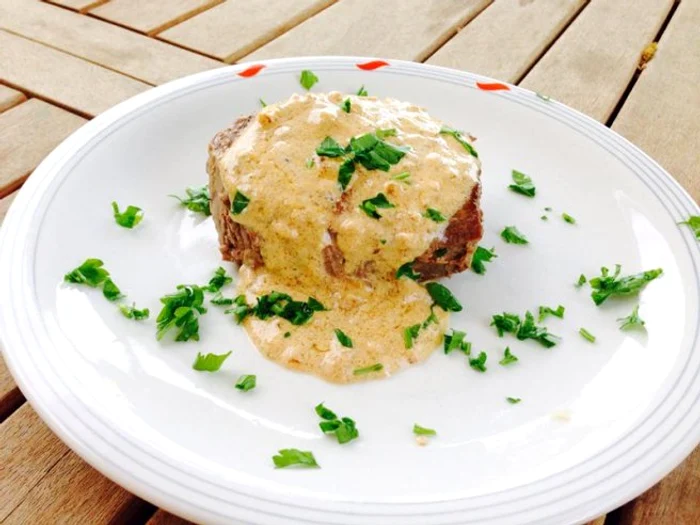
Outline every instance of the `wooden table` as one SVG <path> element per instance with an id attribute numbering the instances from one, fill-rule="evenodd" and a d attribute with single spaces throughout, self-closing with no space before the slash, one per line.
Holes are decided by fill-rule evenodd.
<path id="1" fill-rule="evenodd" d="M 132 95 L 181 76 L 239 61 L 298 55 L 354 54 L 420 61 L 492 76 L 548 95 L 587 114 L 619 132 L 660 162 L 697 200 L 700 196 L 700 0 L 287 0 L 51 0 L 0 0 L 0 220 L 31 171 L 61 140 L 92 117 Z M 0 523 L 126 523 L 173 524 L 185 522 L 123 490 L 86 464 L 49 431 L 29 406 L 0 359 Z M 659 484 L 595 524 L 700 524 L 700 448 L 694 454 Z M 642 53 L 651 42 L 658 42 L 658 49 L 645 68 L 639 68 Z"/>

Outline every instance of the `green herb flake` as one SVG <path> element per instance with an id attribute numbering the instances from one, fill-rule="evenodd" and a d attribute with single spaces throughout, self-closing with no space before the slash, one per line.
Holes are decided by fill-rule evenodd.
<path id="1" fill-rule="evenodd" d="M 345 112 L 349 114 L 351 111 L 351 103 L 352 105 L 350 98 L 346 98 L 342 103 L 340 107 Z"/>
<path id="2" fill-rule="evenodd" d="M 339 169 L 338 178 L 338 182 L 340 186 L 343 191 L 346 189 L 350 182 L 355 171 L 355 167 L 354 160 L 351 158 L 344 160 Z"/>
<path id="3" fill-rule="evenodd" d="M 499 337 L 502 337 L 504 333 L 509 333 L 516 334 L 521 323 L 520 317 L 516 314 L 504 312 L 503 314 L 497 314 L 492 316 L 492 321 L 490 325 L 495 327 L 498 333 Z"/>
<path id="4" fill-rule="evenodd" d="M 119 309 L 123 316 L 128 319 L 139 320 L 144 320 L 149 318 L 150 312 L 148 308 L 141 309 L 137 309 L 133 303 L 132 306 L 125 305 L 121 304 L 123 305 L 119 305 Z"/>
<path id="5" fill-rule="evenodd" d="M 235 384 L 235 388 L 244 392 L 250 391 L 256 387 L 256 375 L 242 375 Z"/>
<path id="6" fill-rule="evenodd" d="M 453 350 L 458 350 L 467 355 L 470 355 L 471 349 L 471 343 L 465 341 L 466 332 L 452 329 L 452 333 L 450 334 L 445 333 L 443 337 L 443 346 L 445 354 L 450 354 Z"/>
<path id="7" fill-rule="evenodd" d="M 353 344 L 352 339 L 345 334 L 342 330 L 336 328 L 334 331 L 337 338 L 340 343 L 343 347 L 349 348 L 353 348 Z"/>
<path id="8" fill-rule="evenodd" d="M 363 84 L 358 90 L 356 94 L 358 95 L 356 96 L 368 96 L 368 93 Z"/>
<path id="9" fill-rule="evenodd" d="M 359 437 L 359 431 L 357 430 L 355 421 L 348 417 L 339 418 L 333 411 L 327 408 L 321 403 L 315 407 L 316 414 L 323 420 L 319 424 L 321 431 L 326 434 L 335 434 L 339 444 L 343 444 Z"/>
<path id="10" fill-rule="evenodd" d="M 514 363 L 518 361 L 518 357 L 512 354 L 510 348 L 508 347 L 507 346 L 504 352 L 504 356 L 499 362 L 500 365 L 505 366 Z"/>
<path id="11" fill-rule="evenodd" d="M 584 274 L 581 274 L 576 284 L 577 287 L 580 287 L 584 285 L 587 281 L 587 280 Z"/>
<path id="12" fill-rule="evenodd" d="M 117 224 L 125 228 L 132 229 L 141 222 L 144 216 L 144 213 L 141 208 L 130 205 L 122 212 L 120 212 L 117 202 L 113 201 L 111 204 L 112 206 L 114 218 Z"/>
<path id="13" fill-rule="evenodd" d="M 97 287 L 103 283 L 109 276 L 109 272 L 103 268 L 104 263 L 101 259 L 91 258 L 82 263 L 81 265 L 65 275 L 63 281 L 75 284 L 84 284 L 91 287 Z"/>
<path id="14" fill-rule="evenodd" d="M 267 103 L 261 98 L 260 97 L 259 102 L 262 108 L 265 108 L 267 105 Z"/>
<path id="15" fill-rule="evenodd" d="M 639 305 L 637 305 L 629 316 L 622 318 L 617 319 L 618 322 L 620 322 L 620 330 L 626 330 L 634 328 L 638 328 L 643 329 L 645 326 L 645 322 L 639 315 Z"/>
<path id="16" fill-rule="evenodd" d="M 411 179 L 410 181 L 411 173 L 407 171 L 403 171 L 403 172 L 393 175 L 392 178 L 394 180 L 399 181 L 405 184 L 411 184 Z"/>
<path id="17" fill-rule="evenodd" d="M 381 217 L 377 210 L 378 208 L 385 209 L 391 208 L 395 208 L 395 205 L 389 202 L 385 195 L 383 193 L 379 193 L 373 198 L 364 200 L 359 206 L 369 217 L 376 219 L 380 219 Z"/>
<path id="18" fill-rule="evenodd" d="M 252 311 L 251 307 L 247 304 L 246 299 L 244 295 L 239 295 L 233 299 L 234 307 L 229 309 L 225 310 L 224 314 L 233 314 L 237 324 L 241 324 L 243 321 Z"/>
<path id="19" fill-rule="evenodd" d="M 433 208 L 427 208 L 423 215 L 423 216 L 432 220 L 437 223 L 445 222 L 447 219 L 440 211 Z"/>
<path id="20" fill-rule="evenodd" d="M 203 306 L 204 294 L 204 289 L 195 285 L 178 285 L 176 293 L 164 296 L 160 300 L 163 306 L 157 318 L 157 329 L 156 338 L 160 341 L 168 331 L 175 328 L 179 329 L 174 340 L 178 341 L 199 340 L 199 316 L 208 312 Z"/>
<path id="21" fill-rule="evenodd" d="M 411 349 L 413 346 L 415 340 L 418 336 L 421 328 L 421 324 L 416 324 L 408 327 L 403 330 L 403 334 L 404 344 L 406 349 Z"/>
<path id="22" fill-rule="evenodd" d="M 345 154 L 345 150 L 341 147 L 339 143 L 329 136 L 326 136 L 320 145 L 316 149 L 316 155 L 323 156 L 333 158 L 340 157 Z"/>
<path id="23" fill-rule="evenodd" d="M 315 167 L 315 162 L 313 158 L 311 157 L 307 159 L 305 163 L 306 168 L 311 169 Z"/>
<path id="24" fill-rule="evenodd" d="M 207 216 L 211 216 L 210 203 L 210 194 L 208 185 L 205 185 L 197 187 L 190 187 L 185 190 L 187 196 L 183 198 L 172 194 L 171 197 L 178 199 L 182 205 L 191 211 Z"/>
<path id="25" fill-rule="evenodd" d="M 562 217 L 564 221 L 570 224 L 575 224 L 576 222 L 575 218 L 568 214 L 564 212 L 563 214 L 562 212 Z"/>
<path id="26" fill-rule="evenodd" d="M 700 240 L 700 216 L 691 216 L 686 220 L 677 224 L 682 225 L 687 225 L 693 232 L 697 240 Z"/>
<path id="27" fill-rule="evenodd" d="M 357 376 L 369 374 L 370 373 L 382 371 L 384 367 L 382 363 L 376 363 L 376 364 L 362 368 L 355 369 L 353 372 L 353 375 Z"/>
<path id="28" fill-rule="evenodd" d="M 591 343 L 595 343 L 596 339 L 596 337 L 587 330 L 584 328 L 580 328 L 579 333 L 582 337 Z"/>
<path id="29" fill-rule="evenodd" d="M 283 337 L 286 338 L 292 337 L 291 336 L 291 332 L 288 331 L 284 333 Z"/>
<path id="30" fill-rule="evenodd" d="M 547 212 L 552 212 L 553 210 L 553 208 L 551 207 L 546 207 L 543 209 Z"/>
<path id="31" fill-rule="evenodd" d="M 273 456 L 273 462 L 276 468 L 285 468 L 293 466 L 301 468 L 320 468 L 320 467 L 311 451 L 303 451 L 296 449 L 282 449 L 278 451 L 278 455 Z"/>
<path id="32" fill-rule="evenodd" d="M 445 311 L 450 311 L 457 312 L 461 311 L 463 307 L 450 291 L 450 290 L 441 284 L 436 282 L 431 282 L 426 284 L 426 288 L 434 303 Z"/>
<path id="33" fill-rule="evenodd" d="M 509 185 L 509 189 L 517 193 L 530 197 L 534 197 L 536 193 L 536 189 L 533 183 L 531 178 L 525 174 L 517 170 L 512 170 L 512 179 L 514 184 Z"/>
<path id="34" fill-rule="evenodd" d="M 237 190 L 235 194 L 234 198 L 231 204 L 231 208 L 230 210 L 233 215 L 237 215 L 244 211 L 251 199 L 241 192 Z"/>
<path id="35" fill-rule="evenodd" d="M 549 220 L 547 216 L 545 215 L 543 215 L 539 218 L 544 221 L 548 221 Z"/>
<path id="36" fill-rule="evenodd" d="M 420 273 L 414 272 L 413 267 L 415 261 L 412 261 L 405 263 L 398 268 L 396 274 L 396 279 L 400 279 L 402 276 L 411 279 L 415 281 L 420 278 Z"/>
<path id="37" fill-rule="evenodd" d="M 508 403 L 513 404 L 517 404 L 521 402 L 521 398 L 507 397 L 506 399 Z"/>
<path id="38" fill-rule="evenodd" d="M 552 315 L 561 319 L 564 319 L 565 307 L 560 304 L 555 310 L 547 306 L 540 306 L 539 309 L 538 322 L 542 322 L 548 315 Z"/>
<path id="39" fill-rule="evenodd" d="M 239 324 L 248 315 L 254 315 L 260 319 L 264 320 L 274 316 L 280 317 L 297 326 L 307 323 L 313 316 L 315 312 L 327 310 L 319 301 L 310 296 L 306 302 L 294 300 L 290 295 L 283 293 L 274 291 L 269 294 L 264 295 L 257 298 L 257 304 L 253 307 L 248 306 L 244 296 L 239 296 L 233 301 L 237 306 L 224 313 L 234 313 Z"/>
<path id="40" fill-rule="evenodd" d="M 107 278 L 103 284 L 103 296 L 107 299 L 112 302 L 124 297 L 117 285 L 113 282 L 111 278 Z"/>
<path id="41" fill-rule="evenodd" d="M 477 371 L 482 372 L 486 372 L 487 368 L 486 369 L 487 354 L 483 351 L 475 358 L 469 359 L 469 363 L 470 367 Z"/>
<path id="42" fill-rule="evenodd" d="M 456 141 L 462 145 L 464 149 L 468 151 L 474 157 L 478 158 L 478 153 L 470 143 L 466 140 L 461 132 L 448 127 L 442 127 L 439 132 L 441 134 L 449 135 L 453 137 Z"/>
<path id="43" fill-rule="evenodd" d="M 485 274 L 486 270 L 485 263 L 489 262 L 498 256 L 495 254 L 495 247 L 489 250 L 478 245 L 472 257 L 471 267 L 474 272 L 480 275 Z"/>
<path id="44" fill-rule="evenodd" d="M 219 370 L 226 359 L 233 353 L 230 351 L 227 353 L 218 355 L 216 354 L 209 353 L 205 355 L 198 352 L 197 356 L 193 364 L 192 369 L 199 371 L 203 371 L 214 372 Z"/>
<path id="45" fill-rule="evenodd" d="M 424 427 L 416 423 L 413 427 L 413 433 L 417 436 L 436 436 L 437 434 L 436 430 L 429 428 Z"/>
<path id="46" fill-rule="evenodd" d="M 232 277 L 226 275 L 225 269 L 222 267 L 218 267 L 215 271 L 214 275 L 210 280 L 207 286 L 205 287 L 207 291 L 214 293 L 220 291 L 223 286 L 232 282 L 233 281 Z"/>
<path id="47" fill-rule="evenodd" d="M 376 129 L 375 133 L 378 139 L 383 139 L 389 137 L 395 137 L 397 134 L 397 130 L 394 128 L 390 128 L 386 129 Z"/>
<path id="48" fill-rule="evenodd" d="M 523 321 L 520 325 L 516 334 L 516 339 L 521 340 L 532 339 L 538 342 L 543 346 L 547 348 L 550 348 L 554 346 L 560 341 L 559 337 L 548 332 L 547 327 L 537 326 L 535 323 L 534 317 L 531 312 L 527 311 Z"/>
<path id="49" fill-rule="evenodd" d="M 386 239 L 380 239 L 380 244 L 385 245 L 386 245 L 387 241 Z"/>
<path id="50" fill-rule="evenodd" d="M 211 303 L 217 306 L 230 306 L 234 304 L 234 299 L 232 298 L 224 297 L 221 292 L 217 292 L 215 296 L 209 300 Z"/>
<path id="51" fill-rule="evenodd" d="M 508 226 L 501 232 L 501 236 L 507 243 L 524 245 L 529 243 L 528 239 L 526 238 L 524 234 L 519 231 L 515 226 Z"/>
<path id="52" fill-rule="evenodd" d="M 317 76 L 313 72 L 309 70 L 302 70 L 299 81 L 302 87 L 307 91 L 311 89 L 319 80 Z"/>
<path id="53" fill-rule="evenodd" d="M 616 265 L 615 271 L 611 276 L 609 270 L 605 267 L 601 268 L 601 276 L 593 278 L 589 280 L 590 285 L 593 290 L 591 296 L 595 304 L 599 306 L 611 296 L 621 296 L 636 295 L 650 282 L 663 274 L 663 270 L 659 268 L 624 277 L 620 277 L 621 269 L 621 265 Z"/>

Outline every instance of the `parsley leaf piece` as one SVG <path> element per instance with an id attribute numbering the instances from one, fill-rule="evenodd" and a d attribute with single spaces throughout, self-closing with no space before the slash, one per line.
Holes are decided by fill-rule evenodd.
<path id="1" fill-rule="evenodd" d="M 482 351 L 477 357 L 469 360 L 469 364 L 471 368 L 480 372 L 486 372 L 487 368 L 486 369 L 487 354 Z"/>
<path id="2" fill-rule="evenodd" d="M 403 334 L 404 344 L 406 349 L 411 349 L 415 340 L 418 336 L 421 328 L 421 324 L 416 324 L 408 327 L 404 329 Z"/>
<path id="3" fill-rule="evenodd" d="M 316 155 L 334 158 L 343 156 L 345 154 L 345 150 L 341 147 L 339 143 L 329 136 L 326 136 L 320 145 L 316 149 Z"/>
<path id="4" fill-rule="evenodd" d="M 587 330 L 584 328 L 580 328 L 579 333 L 582 337 L 591 343 L 595 343 L 596 339 L 596 337 Z"/>
<path id="5" fill-rule="evenodd" d="M 416 261 L 411 261 L 406 263 L 405 263 L 398 268 L 396 272 L 396 279 L 400 279 L 402 276 L 411 279 L 415 281 L 420 278 L 420 273 L 413 271 L 413 265 Z"/>
<path id="6" fill-rule="evenodd" d="M 507 226 L 501 233 L 501 237 L 508 243 L 524 245 L 529 243 L 528 239 L 526 238 L 524 234 L 519 231 L 515 226 Z"/>
<path id="7" fill-rule="evenodd" d="M 104 282 L 103 287 L 103 296 L 107 299 L 112 302 L 124 297 L 117 285 L 113 281 L 111 278 L 107 278 Z"/>
<path id="8" fill-rule="evenodd" d="M 135 304 L 132 304 L 132 306 L 125 305 L 121 304 L 123 305 L 119 305 L 119 310 L 127 319 L 140 320 L 149 319 L 150 312 L 148 308 L 140 309 L 142 310 L 136 309 Z"/>
<path id="9" fill-rule="evenodd" d="M 353 348 L 353 344 L 352 339 L 345 334 L 342 330 L 336 328 L 334 331 L 337 338 L 340 343 L 343 347 L 349 348 Z"/>
<path id="10" fill-rule="evenodd" d="M 447 220 L 445 216 L 438 210 L 433 208 L 427 208 L 423 215 L 423 216 L 432 220 L 437 223 L 445 222 Z"/>
<path id="11" fill-rule="evenodd" d="M 315 312 L 320 311 L 324 311 L 325 307 L 316 298 L 310 297 L 307 302 L 294 300 L 287 294 L 273 291 L 269 294 L 261 296 L 257 298 L 257 304 L 253 307 L 249 307 L 245 301 L 245 297 L 239 296 L 233 301 L 237 306 L 225 312 L 228 313 L 234 313 L 239 324 L 247 315 L 251 314 L 263 320 L 274 316 L 280 317 L 295 325 L 300 325 L 304 324 L 310 320 Z"/>
<path id="12" fill-rule="evenodd" d="M 241 324 L 246 317 L 252 312 L 252 310 L 247 303 L 244 295 L 239 295 L 233 299 L 234 307 L 229 309 L 225 310 L 224 314 L 233 314 L 237 324 Z"/>
<path id="13" fill-rule="evenodd" d="M 495 253 L 495 247 L 490 250 L 484 248 L 478 245 L 472 257 L 471 267 L 474 272 L 480 275 L 482 275 L 486 272 L 486 268 L 484 263 L 489 262 L 498 256 Z"/>
<path id="14" fill-rule="evenodd" d="M 311 451 L 303 451 L 296 449 L 282 449 L 278 451 L 278 455 L 273 456 L 273 462 L 276 468 L 286 468 L 292 466 L 296 466 L 302 468 L 320 468 L 320 467 Z"/>
<path id="15" fill-rule="evenodd" d="M 478 158 L 478 153 L 470 143 L 466 140 L 461 132 L 448 127 L 442 127 L 439 132 L 440 134 L 444 134 L 452 136 L 455 140 L 461 144 L 472 156 Z"/>
<path id="16" fill-rule="evenodd" d="M 377 129 L 375 133 L 378 139 L 383 139 L 387 137 L 393 137 L 397 135 L 397 130 L 394 128 L 390 128 L 386 129 Z"/>
<path id="17" fill-rule="evenodd" d="M 244 211 L 244 210 L 248 205 L 250 201 L 250 198 L 241 192 L 237 190 L 233 200 L 231 206 L 230 210 L 233 215 L 237 215 Z"/>
<path id="18" fill-rule="evenodd" d="M 364 85 L 362 85 L 357 92 L 357 96 L 368 96 L 368 93 Z"/>
<path id="19" fill-rule="evenodd" d="M 103 268 L 104 262 L 99 259 L 91 258 L 86 260 L 81 265 L 65 275 L 63 281 L 76 284 L 84 284 L 91 287 L 97 287 L 105 281 L 109 276 L 109 272 Z"/>
<path id="20" fill-rule="evenodd" d="M 548 315 L 552 315 L 561 319 L 564 319 L 565 307 L 560 305 L 555 309 L 545 306 L 540 306 L 539 309 L 538 322 L 542 322 Z"/>
<path id="21" fill-rule="evenodd" d="M 315 407 L 315 412 L 324 420 L 319 423 L 320 430 L 327 434 L 335 434 L 339 444 L 343 444 L 359 437 L 359 432 L 356 427 L 355 421 L 347 417 L 340 418 L 331 410 L 327 408 L 321 403 Z"/>
<path id="22" fill-rule="evenodd" d="M 444 353 L 448 354 L 455 350 L 459 350 L 468 355 L 470 355 L 471 347 L 471 343 L 464 340 L 466 336 L 466 332 L 456 330 L 452 329 L 452 334 L 445 333 L 443 343 Z"/>
<path id="23" fill-rule="evenodd" d="M 584 274 L 581 274 L 576 284 L 577 287 L 580 287 L 584 285 L 587 281 L 587 280 Z"/>
<path id="24" fill-rule="evenodd" d="M 259 98 L 259 100 L 261 107 L 265 108 L 267 105 L 267 103 L 261 98 Z"/>
<path id="25" fill-rule="evenodd" d="M 495 327 L 498 333 L 499 337 L 502 337 L 504 333 L 511 333 L 516 334 L 521 323 L 520 317 L 516 314 L 504 312 L 503 314 L 497 314 L 492 316 L 492 321 L 490 325 Z"/>
<path id="26" fill-rule="evenodd" d="M 546 207 L 543 209 L 547 212 L 549 212 L 553 211 L 553 208 L 552 207 Z"/>
<path id="27" fill-rule="evenodd" d="M 230 306 L 234 304 L 234 299 L 232 298 L 224 297 L 221 292 L 217 292 L 215 296 L 209 300 L 211 303 L 217 306 Z"/>
<path id="28" fill-rule="evenodd" d="M 543 215 L 539 218 L 544 221 L 548 221 L 549 220 L 547 216 L 545 215 Z"/>
<path id="29" fill-rule="evenodd" d="M 509 189 L 517 193 L 530 197 L 534 197 L 536 193 L 536 189 L 533 183 L 531 178 L 525 174 L 517 170 L 512 169 L 512 177 L 514 184 L 509 185 Z"/>
<path id="30" fill-rule="evenodd" d="M 362 368 L 355 369 L 352 374 L 356 376 L 365 375 L 374 372 L 378 372 L 383 370 L 383 364 L 377 362 L 376 364 Z"/>
<path id="31" fill-rule="evenodd" d="M 230 350 L 228 353 L 217 355 L 218 354 L 209 353 L 205 355 L 198 352 L 196 359 L 192 366 L 194 370 L 201 371 L 215 372 L 219 370 L 226 359 L 233 353 Z"/>
<path id="32" fill-rule="evenodd" d="M 403 171 L 403 172 L 393 175 L 391 179 L 402 182 L 405 184 L 411 184 L 410 178 L 411 176 L 410 172 L 406 171 Z"/>
<path id="33" fill-rule="evenodd" d="M 284 333 L 283 337 L 286 338 L 292 337 L 291 336 L 291 332 L 288 331 Z"/>
<path id="34" fill-rule="evenodd" d="M 677 224 L 682 225 L 686 225 L 690 227 L 694 234 L 697 240 L 700 240 L 700 216 L 691 216 L 686 220 Z"/>
<path id="35" fill-rule="evenodd" d="M 349 114 L 351 111 L 351 102 L 350 98 L 346 98 L 342 103 L 340 107 L 345 112 Z"/>
<path id="36" fill-rule="evenodd" d="M 560 338 L 548 332 L 547 327 L 537 326 L 535 322 L 532 312 L 526 311 L 524 320 L 520 325 L 516 334 L 517 340 L 522 340 L 531 339 L 535 340 L 547 348 L 550 348 L 554 346 L 559 342 Z"/>
<path id="37" fill-rule="evenodd" d="M 575 224 L 576 222 L 575 218 L 565 212 L 561 214 L 564 221 L 570 224 Z"/>
<path id="38" fill-rule="evenodd" d="M 438 324 L 438 319 L 433 309 L 433 306 L 431 306 L 429 315 L 423 323 L 422 322 L 421 328 L 423 329 L 427 328 L 430 324 Z"/>
<path id="39" fill-rule="evenodd" d="M 250 391 L 256 387 L 256 375 L 242 375 L 235 384 L 235 388 L 244 392 Z"/>
<path id="40" fill-rule="evenodd" d="M 339 169 L 338 178 L 338 182 L 340 186 L 343 191 L 345 190 L 350 182 L 355 171 L 355 167 L 354 160 L 351 158 L 344 160 Z"/>
<path id="41" fill-rule="evenodd" d="M 441 284 L 436 282 L 431 282 L 426 284 L 426 288 L 429 294 L 437 306 L 441 308 L 445 311 L 450 311 L 457 312 L 461 311 L 463 307 L 450 291 L 450 290 Z"/>
<path id="42" fill-rule="evenodd" d="M 111 202 L 114 218 L 117 224 L 125 228 L 131 229 L 140 223 L 144 216 L 142 209 L 138 207 L 130 205 L 120 214 L 118 205 L 116 201 Z"/>
<path id="43" fill-rule="evenodd" d="M 507 346 L 504 352 L 504 357 L 498 362 L 503 366 L 505 366 L 509 364 L 514 363 L 518 361 L 518 357 L 512 354 L 510 348 L 508 347 Z"/>
<path id="44" fill-rule="evenodd" d="M 437 434 L 436 430 L 424 427 L 416 423 L 415 423 L 413 427 L 413 433 L 418 436 L 436 436 Z"/>
<path id="45" fill-rule="evenodd" d="M 307 168 L 311 169 L 315 166 L 315 162 L 313 158 L 311 157 L 306 160 L 305 165 Z"/>
<path id="46" fill-rule="evenodd" d="M 601 268 L 601 276 L 593 278 L 589 280 L 590 285 L 593 289 L 591 296 L 594 302 L 598 306 L 607 300 L 610 296 L 621 296 L 638 294 L 645 285 L 660 276 L 664 271 L 660 268 L 646 271 L 636 274 L 623 277 L 619 277 L 621 270 L 621 266 L 616 264 L 616 270 L 612 276 L 607 267 Z"/>
<path id="47" fill-rule="evenodd" d="M 622 318 L 618 318 L 617 321 L 620 322 L 620 329 L 625 330 L 633 328 L 645 328 L 645 322 L 639 315 L 639 305 L 637 305 L 629 316 Z"/>
<path id="48" fill-rule="evenodd" d="M 308 91 L 319 81 L 318 77 L 310 70 L 302 70 L 300 77 L 300 83 L 303 88 Z"/>
<path id="49" fill-rule="evenodd" d="M 338 419 L 337 415 L 331 410 L 327 408 L 321 403 L 315 407 L 315 411 L 319 417 L 325 420 L 329 420 L 330 421 Z"/>
<path id="50" fill-rule="evenodd" d="M 233 281 L 232 277 L 226 275 L 225 269 L 222 267 L 218 267 L 214 275 L 210 280 L 207 286 L 206 285 L 206 290 L 213 293 L 219 292 L 221 288 L 227 284 L 231 283 Z"/>
<path id="51" fill-rule="evenodd" d="M 170 196 L 178 199 L 183 206 L 192 211 L 207 216 L 211 216 L 210 205 L 210 194 L 208 185 L 202 185 L 204 186 L 186 188 L 186 197 L 182 198 L 175 195 Z"/>
<path id="52" fill-rule="evenodd" d="M 517 404 L 521 402 L 521 398 L 507 397 L 506 399 L 508 403 L 513 404 Z"/>
<path id="53" fill-rule="evenodd" d="M 176 293 L 164 296 L 160 300 L 163 305 L 157 319 L 157 330 L 156 337 L 159 341 L 171 328 L 179 328 L 175 341 L 199 340 L 199 316 L 208 312 L 203 306 L 204 294 L 204 289 L 195 285 L 178 285 Z"/>
<path id="54" fill-rule="evenodd" d="M 386 209 L 391 208 L 395 208 L 395 205 L 389 202 L 385 195 L 383 193 L 379 193 L 373 198 L 364 200 L 359 206 L 369 217 L 376 219 L 380 219 L 381 217 L 377 210 L 379 208 Z"/>

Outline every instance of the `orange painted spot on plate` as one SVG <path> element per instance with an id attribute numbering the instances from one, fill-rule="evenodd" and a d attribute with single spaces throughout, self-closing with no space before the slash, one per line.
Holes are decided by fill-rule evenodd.
<path id="1" fill-rule="evenodd" d="M 237 73 L 239 76 L 247 78 L 252 77 L 258 74 L 262 69 L 266 67 L 265 65 L 261 64 L 258 64 L 251 66 L 242 71 Z"/>
<path id="2" fill-rule="evenodd" d="M 485 83 L 477 82 L 476 84 L 479 89 L 487 91 L 510 90 L 510 88 L 508 85 L 501 83 Z"/>
<path id="3" fill-rule="evenodd" d="M 377 60 L 364 63 L 355 65 L 360 69 L 367 71 L 375 70 L 382 67 L 391 65 L 387 62 L 382 60 Z"/>

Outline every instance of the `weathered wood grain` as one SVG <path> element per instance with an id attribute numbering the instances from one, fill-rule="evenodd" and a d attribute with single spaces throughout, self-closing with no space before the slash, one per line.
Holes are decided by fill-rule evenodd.
<path id="1" fill-rule="evenodd" d="M 159 34 L 159 38 L 205 53 L 230 63 L 286 31 L 334 2 L 336 0 L 296 0 L 292 2 L 285 0 L 229 0 L 202 13 L 197 16 Z"/>
<path id="2" fill-rule="evenodd" d="M 87 60 L 150 84 L 158 84 L 197 72 L 221 66 L 220 62 L 102 21 L 45 3 L 25 0 L 0 0 L 0 28 Z M 144 1 L 143 5 L 157 6 L 156 4 Z"/>
<path id="3" fill-rule="evenodd" d="M 246 61 L 289 56 L 327 55 L 349 55 L 374 56 L 422 61 L 447 40 L 462 25 L 470 20 L 493 0 L 404 0 L 398 8 L 397 2 L 368 0 L 343 0 L 310 19 L 246 57 Z"/>
<path id="4" fill-rule="evenodd" d="M 521 82 L 521 86 L 550 96 L 600 121 L 606 121 L 622 96 L 635 72 L 641 51 L 656 35 L 673 4 L 673 0 L 597 0 L 590 3 Z"/>
<path id="5" fill-rule="evenodd" d="M 147 523 L 146 525 L 192 525 L 192 523 L 167 512 L 161 509 L 159 509 Z"/>
<path id="6" fill-rule="evenodd" d="M 161 0 L 157 2 L 151 2 L 140 0 L 111 0 L 107 3 L 90 11 L 90 14 L 137 30 L 150 35 L 156 34 L 188 19 L 224 1 L 225 0 Z"/>
<path id="7" fill-rule="evenodd" d="M 7 83 L 87 115 L 94 116 L 121 101 L 149 88 L 146 84 L 44 45 L 0 30 L 0 47 L 3 51 L 3 58 L 0 62 L 0 78 Z"/>
<path id="8" fill-rule="evenodd" d="M 696 201 L 700 201 L 700 112 L 700 2 L 684 1 L 679 6 L 660 40 L 656 54 L 642 73 L 611 127 L 637 145 L 661 164 L 680 182 Z"/>
<path id="9" fill-rule="evenodd" d="M 108 1 L 109 0 L 47 0 L 48 2 L 75 10 L 83 13 Z"/>
<path id="10" fill-rule="evenodd" d="M 22 93 L 18 91 L 8 87 L 0 84 L 0 113 L 26 100 L 26 96 Z"/>
<path id="11" fill-rule="evenodd" d="M 0 477 L 3 481 L 0 485 L 0 522 L 3 522 L 24 499 L 32 488 L 51 470 L 68 451 L 67 447 L 53 434 L 39 418 L 29 404 L 25 403 L 0 426 Z"/>
<path id="12" fill-rule="evenodd" d="M 473 72 L 516 83 L 537 60 L 551 43 L 555 40 L 562 30 L 588 0 L 550 0 L 546 2 L 524 2 L 520 0 L 498 0 L 492 4 L 428 59 L 427 63 Z"/>
<path id="13" fill-rule="evenodd" d="M 0 156 L 3 160 L 0 164 L 0 197 L 6 195 L 18 187 L 42 159 L 66 137 L 86 121 L 82 118 L 38 99 L 32 99 L 0 114 Z"/>

